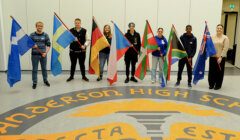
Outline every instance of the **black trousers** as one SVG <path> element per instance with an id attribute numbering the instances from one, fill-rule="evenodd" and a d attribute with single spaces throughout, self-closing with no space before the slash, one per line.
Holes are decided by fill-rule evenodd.
<path id="1" fill-rule="evenodd" d="M 126 60 L 125 58 L 126 70 L 126 77 L 129 78 L 130 70 L 129 72 L 130 66 L 131 63 L 131 76 L 134 77 L 135 73 L 136 66 L 136 62 L 137 62 L 135 58 L 127 58 Z"/>
<path id="2" fill-rule="evenodd" d="M 79 61 L 79 63 L 82 77 L 85 77 L 85 64 L 86 52 L 73 52 L 71 51 L 69 55 L 70 55 L 71 64 L 71 68 L 70 75 L 73 79 L 74 76 L 77 62 L 78 59 Z"/>
<path id="3" fill-rule="evenodd" d="M 180 81 L 182 80 L 182 74 L 185 64 L 187 67 L 188 81 L 188 83 L 191 83 L 192 79 L 192 65 L 191 67 L 192 61 L 191 64 L 189 63 L 187 58 L 186 57 L 181 59 L 180 59 L 178 63 L 178 76 L 177 80 Z"/>
<path id="4" fill-rule="evenodd" d="M 209 71 L 208 78 L 209 86 L 212 87 L 220 87 L 221 89 L 222 85 L 224 76 L 225 62 L 225 58 L 222 58 L 222 60 L 220 64 L 221 69 L 220 69 L 218 64 L 217 61 L 216 57 L 210 57 L 209 66 Z"/>

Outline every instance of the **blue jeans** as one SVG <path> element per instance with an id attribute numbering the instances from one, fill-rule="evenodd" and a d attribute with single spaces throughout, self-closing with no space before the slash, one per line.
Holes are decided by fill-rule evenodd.
<path id="1" fill-rule="evenodd" d="M 107 60 L 107 64 L 109 59 L 109 54 L 99 52 L 101 53 L 99 53 L 100 65 L 100 75 L 101 77 L 103 75 L 104 67 Z"/>
<path id="2" fill-rule="evenodd" d="M 39 60 L 40 62 L 42 71 L 43 81 L 46 82 L 47 80 L 47 68 L 46 70 L 47 64 L 47 56 L 45 57 L 40 56 L 42 55 L 32 55 L 31 59 L 32 61 L 32 69 L 33 67 L 32 74 L 32 78 L 33 84 L 37 84 L 38 77 L 37 79 L 38 68 Z"/>
<path id="3" fill-rule="evenodd" d="M 163 73 L 163 65 L 164 63 L 162 57 L 160 57 L 152 56 L 152 67 L 151 76 L 151 80 L 154 82 L 156 82 L 156 76 L 157 64 L 159 67 L 159 74 L 158 75 L 160 84 L 162 81 L 161 80 Z"/>

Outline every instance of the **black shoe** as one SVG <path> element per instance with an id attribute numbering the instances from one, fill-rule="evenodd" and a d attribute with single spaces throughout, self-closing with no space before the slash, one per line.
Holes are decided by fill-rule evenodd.
<path id="1" fill-rule="evenodd" d="M 44 82 L 44 84 L 49 87 L 50 87 L 50 83 L 47 81 Z"/>
<path id="2" fill-rule="evenodd" d="M 126 78 L 125 81 L 125 83 L 128 83 L 129 82 L 129 78 Z"/>
<path id="3" fill-rule="evenodd" d="M 69 82 L 75 78 L 72 77 L 70 77 L 65 81 Z"/>
<path id="4" fill-rule="evenodd" d="M 136 78 L 135 80 L 135 77 L 131 77 L 131 79 L 130 80 L 134 82 L 138 82 Z"/>
<path id="5" fill-rule="evenodd" d="M 102 76 L 101 76 L 97 78 L 97 81 L 101 81 L 102 80 Z"/>
<path id="6" fill-rule="evenodd" d="M 188 87 L 191 88 L 192 87 L 191 83 L 188 83 Z"/>
<path id="7" fill-rule="evenodd" d="M 175 86 L 179 86 L 180 85 L 180 81 L 177 81 L 175 85 Z"/>
<path id="8" fill-rule="evenodd" d="M 213 86 L 209 86 L 209 89 L 213 89 L 215 87 Z"/>
<path id="9" fill-rule="evenodd" d="M 32 89 L 36 89 L 37 85 L 38 84 L 33 84 Z"/>
<path id="10" fill-rule="evenodd" d="M 215 86 L 214 90 L 218 90 L 222 88 L 221 87 L 217 87 Z"/>
<path id="11" fill-rule="evenodd" d="M 87 82 L 89 82 L 89 79 L 85 76 L 81 79 Z"/>

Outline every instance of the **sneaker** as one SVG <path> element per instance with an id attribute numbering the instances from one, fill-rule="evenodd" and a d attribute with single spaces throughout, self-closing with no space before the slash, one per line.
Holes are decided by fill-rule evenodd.
<path id="1" fill-rule="evenodd" d="M 73 80 L 74 78 L 73 77 L 69 77 L 67 80 L 67 82 L 69 82 Z"/>
<path id="2" fill-rule="evenodd" d="M 188 87 L 191 88 L 192 87 L 191 83 L 188 83 Z"/>
<path id="3" fill-rule="evenodd" d="M 136 78 L 135 80 L 135 77 L 131 77 L 131 79 L 130 80 L 134 82 L 138 82 Z"/>
<path id="4" fill-rule="evenodd" d="M 180 85 L 180 81 L 177 81 L 175 85 L 175 86 L 179 86 Z"/>
<path id="5" fill-rule="evenodd" d="M 97 81 L 101 81 L 102 79 L 101 75 L 100 77 L 97 78 Z"/>
<path id="6" fill-rule="evenodd" d="M 32 89 L 36 89 L 37 85 L 38 84 L 33 84 Z"/>
<path id="7" fill-rule="evenodd" d="M 126 78 L 125 81 L 125 83 L 128 83 L 129 82 L 129 78 Z"/>
<path id="8" fill-rule="evenodd" d="M 213 89 L 215 87 L 213 86 L 209 86 L 209 89 Z"/>
<path id="9" fill-rule="evenodd" d="M 151 83 L 154 84 L 156 82 L 152 80 Z"/>
<path id="10" fill-rule="evenodd" d="M 47 81 L 44 82 L 44 84 L 49 87 L 50 87 L 50 83 Z"/>
<path id="11" fill-rule="evenodd" d="M 89 79 L 85 76 L 81 79 L 87 82 L 89 82 Z"/>

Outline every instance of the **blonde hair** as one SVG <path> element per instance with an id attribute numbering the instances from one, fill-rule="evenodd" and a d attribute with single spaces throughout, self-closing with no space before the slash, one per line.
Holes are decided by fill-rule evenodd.
<path id="1" fill-rule="evenodd" d="M 35 23 L 35 27 L 36 26 L 39 24 L 45 25 L 42 23 L 44 22 L 38 21 Z"/>

